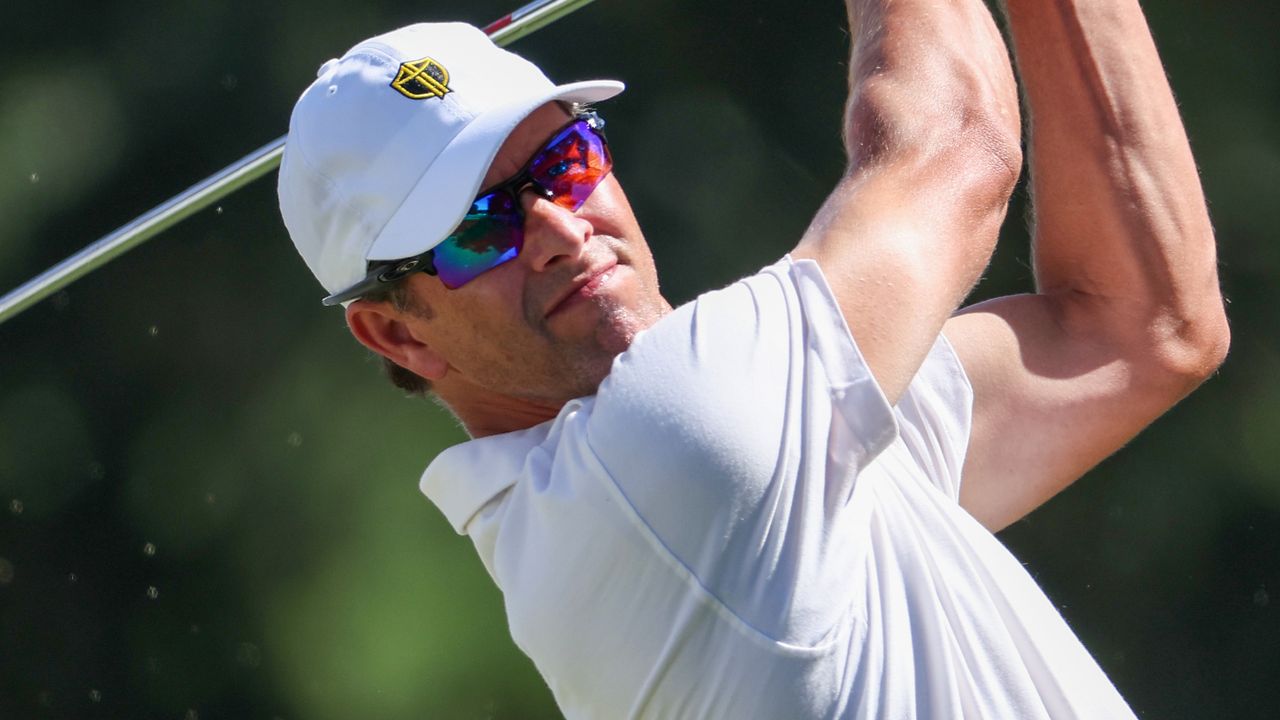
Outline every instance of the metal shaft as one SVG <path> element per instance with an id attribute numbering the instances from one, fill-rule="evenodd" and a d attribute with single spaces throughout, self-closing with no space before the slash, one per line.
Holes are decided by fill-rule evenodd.
<path id="1" fill-rule="evenodd" d="M 0 324 L 63 288 L 77 279 L 100 267 L 195 213 L 209 206 L 279 166 L 286 137 L 282 136 L 93 243 L 0 298 Z M 544 27 L 594 0 L 535 0 L 483 29 L 498 46 L 504 46 Z"/>

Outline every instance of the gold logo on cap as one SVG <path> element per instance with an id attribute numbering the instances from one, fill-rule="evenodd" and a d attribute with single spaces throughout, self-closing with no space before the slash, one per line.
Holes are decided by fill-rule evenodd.
<path id="1" fill-rule="evenodd" d="M 448 86 L 449 74 L 446 68 L 432 58 L 425 57 L 418 60 L 402 63 L 397 76 L 391 84 L 394 89 L 410 99 L 421 100 L 433 97 L 442 98 L 452 90 Z"/>

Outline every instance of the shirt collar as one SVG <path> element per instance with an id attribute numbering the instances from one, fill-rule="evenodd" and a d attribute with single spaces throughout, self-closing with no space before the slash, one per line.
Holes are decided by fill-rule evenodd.
<path id="1" fill-rule="evenodd" d="M 444 450 L 428 465 L 420 481 L 419 488 L 444 514 L 457 533 L 466 535 L 466 527 L 474 515 L 493 498 L 513 485 L 523 473 L 527 455 L 546 440 L 555 420 L 522 430 L 475 439 Z"/>

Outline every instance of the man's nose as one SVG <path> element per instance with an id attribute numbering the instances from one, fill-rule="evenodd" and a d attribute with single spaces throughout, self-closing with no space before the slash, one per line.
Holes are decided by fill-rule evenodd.
<path id="1" fill-rule="evenodd" d="M 523 248 L 521 254 L 534 270 L 541 272 L 564 260 L 573 260 L 581 255 L 585 245 L 592 235 L 593 227 L 589 221 L 579 216 L 573 211 L 560 206 L 533 188 L 521 193 L 521 202 L 525 217 Z"/>

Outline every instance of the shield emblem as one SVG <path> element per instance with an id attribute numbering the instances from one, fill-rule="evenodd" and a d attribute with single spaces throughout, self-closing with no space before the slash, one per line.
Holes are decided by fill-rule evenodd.
<path id="1" fill-rule="evenodd" d="M 400 64 L 397 76 L 391 84 L 394 89 L 410 99 L 421 100 L 433 97 L 442 98 L 452 90 L 448 87 L 449 73 L 440 63 L 428 57 Z"/>

